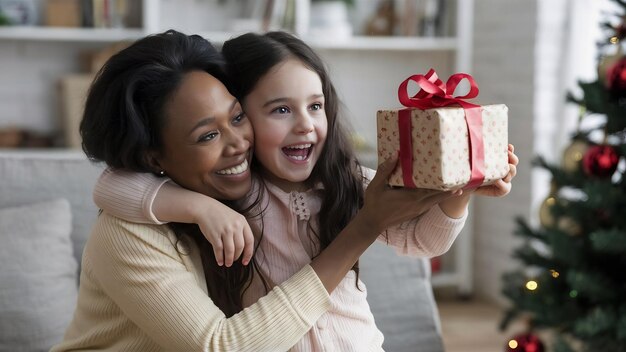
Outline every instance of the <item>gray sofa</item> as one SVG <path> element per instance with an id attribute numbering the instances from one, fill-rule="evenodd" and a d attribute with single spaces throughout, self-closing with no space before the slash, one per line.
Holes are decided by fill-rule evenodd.
<path id="1" fill-rule="evenodd" d="M 0 351 L 44 351 L 61 339 L 65 328 L 71 318 L 77 294 L 77 277 L 82 249 L 98 211 L 92 201 L 91 191 L 102 166 L 92 164 L 78 151 L 5 151 L 0 153 Z M 412 351 L 437 352 L 443 350 L 438 315 L 430 283 L 430 268 L 428 260 L 397 257 L 391 249 L 375 243 L 361 259 L 361 275 L 368 288 L 368 298 L 378 325 L 385 335 L 385 350 L 393 352 Z"/>

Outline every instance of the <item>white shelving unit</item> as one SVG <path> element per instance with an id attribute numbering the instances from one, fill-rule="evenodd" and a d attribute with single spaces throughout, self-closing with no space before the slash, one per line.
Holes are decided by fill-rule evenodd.
<path id="1" fill-rule="evenodd" d="M 451 58 L 447 71 L 471 73 L 473 13 L 473 0 L 455 0 L 456 14 L 455 24 L 456 36 L 450 37 L 421 38 L 417 37 L 374 37 L 356 36 L 343 40 L 328 40 L 324 38 L 303 37 L 311 46 L 331 55 L 333 60 L 354 60 L 358 62 L 360 58 L 371 53 L 388 53 L 387 58 L 408 53 L 416 55 L 438 53 Z M 0 27 L 0 41 L 37 42 L 98 43 L 104 44 L 137 39 L 149 34 L 166 30 L 160 26 L 161 16 L 161 0 L 142 0 L 141 27 L 130 29 L 53 28 L 47 27 Z M 444 258 L 444 262 L 451 259 L 453 265 L 451 269 L 433 275 L 432 282 L 435 287 L 446 286 L 453 286 L 457 288 L 460 295 L 466 296 L 472 293 L 472 233 L 473 224 L 470 216 L 467 221 L 464 232 L 455 243 L 451 253 Z M 238 34 L 236 33 L 218 31 L 200 31 L 200 34 L 219 44 Z M 363 154 L 364 164 L 376 164 L 376 156 L 372 153 Z M 297 0 L 307 2 L 310 0 Z M 335 52 L 340 54 L 333 56 Z M 353 88 L 359 90 L 358 86 Z"/>

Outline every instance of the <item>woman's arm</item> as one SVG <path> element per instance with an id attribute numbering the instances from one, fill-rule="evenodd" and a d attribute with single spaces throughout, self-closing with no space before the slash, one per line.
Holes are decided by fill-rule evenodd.
<path id="1" fill-rule="evenodd" d="M 152 339 L 166 350 L 187 351 L 250 351 L 287 350 L 297 342 L 330 306 L 329 296 L 324 286 L 310 266 L 306 266 L 289 279 L 276 287 L 256 303 L 227 319 L 202 288 L 204 283 L 184 264 L 183 255 L 179 253 L 172 234 L 165 232 L 163 226 L 130 223 L 103 213 L 99 218 L 85 251 L 83 269 L 86 275 L 90 275 L 130 320 Z"/>
<path id="2" fill-rule="evenodd" d="M 212 198 L 180 187 L 168 178 L 158 177 L 149 173 L 141 173 L 118 170 L 106 169 L 99 178 L 94 189 L 94 201 L 98 207 L 115 216 L 130 222 L 162 224 L 170 222 L 191 223 L 198 224 L 203 234 L 212 245 L 218 265 L 225 265 L 229 268 L 241 255 L 243 264 L 247 265 L 252 257 L 254 245 L 254 237 L 247 221 L 244 216 Z"/>

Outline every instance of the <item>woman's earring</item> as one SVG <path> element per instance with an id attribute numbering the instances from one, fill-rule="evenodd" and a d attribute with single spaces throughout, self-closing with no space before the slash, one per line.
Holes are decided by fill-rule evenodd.
<path id="1" fill-rule="evenodd" d="M 165 171 L 163 170 L 162 169 L 159 173 L 159 175 L 164 176 L 165 175 Z"/>

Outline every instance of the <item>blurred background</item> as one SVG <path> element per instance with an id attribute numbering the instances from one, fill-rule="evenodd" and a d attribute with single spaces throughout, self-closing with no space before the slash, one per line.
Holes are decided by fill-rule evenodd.
<path id="1" fill-rule="evenodd" d="M 106 59 L 132 41 L 148 34 L 173 29 L 204 36 L 218 46 L 227 39 L 247 31 L 287 30 L 303 38 L 320 53 L 326 62 L 354 129 L 354 142 L 363 163 L 374 168 L 376 164 L 376 110 L 398 107 L 397 90 L 399 83 L 412 74 L 423 74 L 433 67 L 443 80 L 455 72 L 471 73 L 480 87 L 479 104 L 506 104 L 509 108 L 509 139 L 521 161 L 511 194 L 503 199 L 474 199 L 466 228 L 449 254 L 432 260 L 433 284 L 442 316 L 444 338 L 449 351 L 503 351 L 511 336 L 527 328 L 522 325 L 513 325 L 503 332 L 497 330 L 505 307 L 511 303 L 503 297 L 502 274 L 520 266 L 512 254 L 523 240 L 514 236 L 516 215 L 525 218 L 532 225 L 540 225 L 539 210 L 550 192 L 551 175 L 547 171 L 533 170 L 531 163 L 535 155 L 543 155 L 547 161 L 558 163 L 578 125 L 581 107 L 566 103 L 567 92 L 579 92 L 576 81 L 596 79 L 599 53 L 597 42 L 603 38 L 600 23 L 619 7 L 609 0 L 368 0 L 334 1 L 296 0 L 0 0 L 0 148 L 61 150 L 81 148 L 77 128 L 80 121 L 85 94 L 94 75 Z"/>

